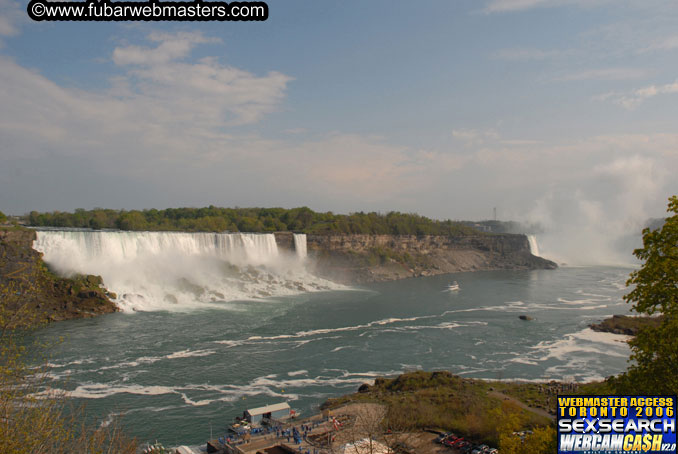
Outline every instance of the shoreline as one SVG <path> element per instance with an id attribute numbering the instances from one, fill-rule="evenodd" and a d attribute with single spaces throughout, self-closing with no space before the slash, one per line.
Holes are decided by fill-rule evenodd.
<path id="1" fill-rule="evenodd" d="M 613 315 L 613 316 L 603 320 L 598 323 L 590 324 L 589 327 L 593 330 L 599 332 L 604 332 L 621 335 L 636 336 L 640 330 L 646 327 L 656 327 L 661 323 L 663 316 L 644 316 L 622 315 Z"/>
<path id="2" fill-rule="evenodd" d="M 305 234 L 304 254 L 308 246 L 308 261 L 305 266 L 310 274 L 344 285 L 357 285 L 465 272 L 511 270 L 554 269 L 558 266 L 549 260 L 532 255 L 527 236 L 515 234 L 442 235 L 405 235 L 333 234 Z M 42 259 L 42 254 L 32 248 L 39 231 L 105 232 L 123 232 L 133 236 L 139 232 L 126 230 L 107 231 L 101 230 L 17 227 L 0 230 L 0 254 L 5 260 L 0 269 L 0 283 L 12 279 L 28 282 L 41 288 L 31 296 L 20 295 L 16 304 L 23 304 L 29 301 L 50 321 L 84 318 L 120 311 L 120 307 L 114 302 L 116 295 L 103 287 L 105 283 L 100 276 L 77 276 L 72 279 L 60 277 L 51 272 Z M 275 244 L 281 252 L 296 252 L 296 241 L 293 232 L 274 232 Z M 33 276 L 40 269 L 45 278 L 38 282 Z M 178 234 L 191 234 L 191 232 L 171 232 Z"/>
<path id="3" fill-rule="evenodd" d="M 104 288 L 102 278 L 94 275 L 78 275 L 70 277 L 61 277 L 54 274 L 42 260 L 42 254 L 32 248 L 36 235 L 35 231 L 20 227 L 14 228 L 0 229 L 0 285 L 11 290 L 10 295 L 2 301 L 3 308 L 18 312 L 24 310 L 26 318 L 33 322 L 45 321 L 49 322 L 94 317 L 103 314 L 118 312 L 119 309 L 112 300 L 116 298 L 115 294 Z"/>
<path id="4" fill-rule="evenodd" d="M 311 429 L 298 445 L 284 435 L 277 435 L 277 431 L 265 430 L 259 435 L 249 435 L 226 442 L 226 436 L 208 441 L 208 452 L 249 454 L 275 446 L 297 450 L 299 446 L 319 452 L 329 447 L 316 442 L 335 437 L 343 443 L 354 440 L 369 432 L 375 441 L 390 447 L 398 445 L 404 453 L 431 454 L 450 451 L 439 442 L 440 435 L 452 431 L 475 445 L 497 445 L 495 421 L 490 418 L 474 429 L 467 425 L 481 413 L 486 415 L 499 411 L 521 415 L 521 430 L 526 431 L 555 426 L 556 398 L 558 394 L 584 394 L 601 391 L 604 382 L 570 383 L 554 381 L 538 383 L 516 383 L 464 378 L 445 370 L 409 372 L 391 377 L 377 377 L 372 384 L 364 383 L 353 393 L 327 399 L 320 407 L 320 412 L 300 419 L 286 421 L 282 428 L 302 427 L 311 424 Z M 341 422 L 340 427 L 332 426 L 333 417 Z M 360 424 L 362 431 L 359 436 L 354 432 Z M 404 419 L 397 416 L 400 414 L 407 415 Z M 457 401 L 451 407 L 449 401 Z"/>

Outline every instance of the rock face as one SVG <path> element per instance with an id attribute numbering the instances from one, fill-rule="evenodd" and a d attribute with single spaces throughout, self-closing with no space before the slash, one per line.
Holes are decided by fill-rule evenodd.
<path id="1" fill-rule="evenodd" d="M 114 296 L 102 287 L 102 279 L 98 276 L 75 276 L 69 279 L 57 277 L 48 270 L 42 259 L 42 255 L 31 247 L 36 237 L 35 231 L 25 229 L 0 230 L 0 306 L 12 313 L 21 308 L 39 320 L 51 321 L 91 317 L 104 313 L 116 312 L 119 308 L 109 299 Z"/>
<path id="2" fill-rule="evenodd" d="M 528 240 L 525 235 L 506 234 L 469 236 L 399 235 L 370 235 L 358 234 L 342 235 L 307 235 L 308 255 L 315 260 L 315 272 L 320 275 L 343 283 L 363 283 L 467 271 L 511 269 L 516 270 L 539 269 L 554 269 L 558 266 L 553 262 L 531 254 Z"/>
<path id="3" fill-rule="evenodd" d="M 642 328 L 647 327 L 657 328 L 662 323 L 663 317 L 659 316 L 647 317 L 649 316 L 636 316 L 614 315 L 612 317 L 604 320 L 597 324 L 591 324 L 589 327 L 595 331 L 625 335 L 636 336 Z"/>

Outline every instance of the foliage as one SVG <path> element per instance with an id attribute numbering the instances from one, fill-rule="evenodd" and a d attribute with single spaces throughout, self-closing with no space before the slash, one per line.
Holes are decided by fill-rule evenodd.
<path id="1" fill-rule="evenodd" d="M 537 454 L 551 454 L 557 452 L 557 435 L 554 427 L 548 426 L 535 428 L 531 434 L 528 434 L 522 438 L 518 435 L 505 433 L 500 436 L 499 446 L 501 454 L 522 454 L 526 453 Z"/>
<path id="2" fill-rule="evenodd" d="M 9 279 L 0 285 L 0 452 L 22 454 L 36 453 L 47 454 L 65 454 L 69 453 L 98 454 L 110 453 L 131 454 L 136 452 L 136 442 L 125 437 L 115 424 L 97 427 L 91 427 L 85 423 L 85 417 L 82 409 L 72 407 L 63 394 L 49 389 L 45 367 L 28 367 L 26 359 L 40 357 L 45 350 L 45 345 L 28 341 L 31 330 L 41 326 L 40 315 L 21 296 L 31 291 L 34 280 L 22 279 Z"/>
<path id="3" fill-rule="evenodd" d="M 0 212 L 0 223 L 3 223 L 7 221 L 7 218 L 5 214 L 1 211 Z"/>
<path id="4" fill-rule="evenodd" d="M 539 426 L 528 432 L 520 430 L 526 426 L 527 420 L 516 404 L 509 401 L 503 401 L 501 407 L 492 411 L 492 419 L 497 422 L 497 429 L 499 441 L 499 446 L 501 454 L 521 454 L 525 453 L 544 454 L 550 454 L 556 452 L 557 448 L 557 437 L 555 428 L 551 425 L 547 426 Z M 518 434 L 519 431 L 523 433 Z"/>
<path id="5" fill-rule="evenodd" d="M 415 266 L 416 262 L 415 258 L 406 251 L 400 252 L 387 247 L 377 246 L 369 249 L 366 256 L 364 257 L 367 263 L 372 266 L 378 265 L 382 265 L 390 261 L 402 264 L 406 264 L 411 268 Z"/>
<path id="6" fill-rule="evenodd" d="M 635 312 L 646 315 L 663 314 L 662 322 L 657 326 L 648 326 L 640 330 L 635 338 L 630 341 L 632 352 L 631 359 L 632 363 L 627 372 L 610 380 L 617 392 L 649 394 L 678 394 L 678 197 L 674 196 L 669 199 L 668 212 L 673 212 L 673 216 L 667 218 L 661 229 L 653 230 L 648 228 L 643 231 L 643 247 L 634 251 L 634 255 L 645 262 L 640 269 L 632 272 L 626 286 L 635 286 L 631 292 L 625 296 L 625 300 L 632 304 Z"/>
<path id="7" fill-rule="evenodd" d="M 360 212 L 346 215 L 316 212 L 306 207 L 289 209 L 277 208 L 222 208 L 212 206 L 204 208 L 182 208 L 159 210 L 154 209 L 125 211 L 105 209 L 84 210 L 78 209 L 71 213 L 57 211 L 49 213 L 31 212 L 27 217 L 29 225 L 39 227 L 60 227 L 106 229 L 166 231 L 226 231 L 259 232 L 289 231 L 322 234 L 396 234 L 419 235 L 477 235 L 481 232 L 460 222 L 433 220 L 419 215 L 390 212 L 386 214 Z"/>
<path id="8" fill-rule="evenodd" d="M 507 383 L 465 379 L 445 371 L 431 372 L 419 371 L 403 374 L 393 379 L 378 378 L 368 391 L 329 400 L 326 406 L 333 407 L 352 402 L 375 402 L 386 405 L 387 411 L 385 422 L 386 427 L 406 428 L 410 430 L 419 430 L 432 427 L 450 431 L 475 441 L 495 445 L 500 441 L 501 431 L 497 421 L 512 420 L 511 428 L 537 428 L 550 424 L 550 420 L 518 407 L 510 402 L 501 401 L 489 394 L 491 388 L 506 388 L 520 385 Z"/>

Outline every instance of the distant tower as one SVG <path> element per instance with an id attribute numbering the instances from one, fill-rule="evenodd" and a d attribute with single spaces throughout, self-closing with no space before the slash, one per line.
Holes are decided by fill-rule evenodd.
<path id="1" fill-rule="evenodd" d="M 494 219 L 494 221 L 497 221 L 497 209 L 495 206 L 493 209 Z"/>

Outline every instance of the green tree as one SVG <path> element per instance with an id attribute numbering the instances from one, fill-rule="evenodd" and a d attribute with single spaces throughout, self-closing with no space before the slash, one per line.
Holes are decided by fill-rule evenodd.
<path id="1" fill-rule="evenodd" d="M 43 326 L 44 322 L 29 298 L 35 288 L 30 279 L 0 279 L 0 452 L 16 454 L 105 454 L 109 453 L 132 454 L 137 453 L 137 443 L 123 435 L 116 423 L 106 426 L 90 426 L 85 423 L 86 417 L 82 409 L 72 408 L 65 394 L 51 390 L 47 367 L 33 367 L 26 362 L 28 358 L 41 357 L 46 345 L 26 340 L 32 330 Z"/>
<path id="2" fill-rule="evenodd" d="M 634 339 L 629 342 L 632 350 L 631 359 L 632 363 L 627 372 L 611 380 L 616 390 L 621 393 L 678 394 L 678 197 L 674 196 L 669 199 L 668 212 L 674 214 L 665 220 L 664 226 L 656 230 L 644 229 L 643 234 L 643 247 L 634 251 L 634 255 L 644 262 L 641 268 L 631 274 L 626 286 L 635 286 L 631 292 L 625 296 L 625 300 L 633 305 L 633 310 L 638 313 L 648 315 L 662 314 L 663 318 L 660 326 L 643 328 Z"/>
<path id="3" fill-rule="evenodd" d="M 6 222 L 7 218 L 5 214 L 1 211 L 0 212 L 0 223 L 2 223 Z"/>
<path id="4" fill-rule="evenodd" d="M 117 227 L 123 230 L 128 230 L 137 231 L 144 230 L 147 225 L 146 220 L 142 213 L 135 211 L 131 211 L 122 214 L 117 221 Z"/>
<path id="5" fill-rule="evenodd" d="M 551 425 L 535 427 L 530 433 L 526 433 L 521 437 L 513 433 L 520 430 L 526 426 L 528 421 L 525 413 L 515 403 L 504 401 L 501 407 L 490 412 L 491 419 L 496 422 L 496 427 L 498 434 L 500 452 L 503 454 L 522 454 L 526 453 L 535 454 L 550 454 L 556 452 L 557 448 L 557 436 L 555 428 Z"/>

